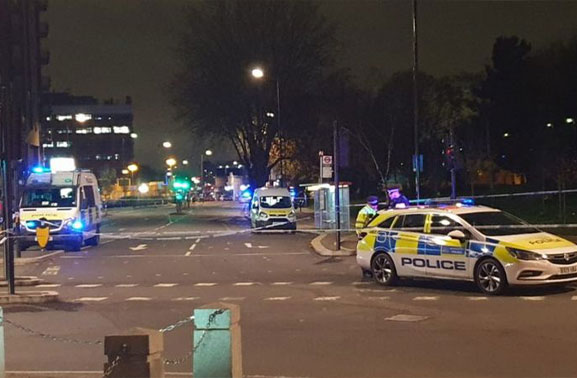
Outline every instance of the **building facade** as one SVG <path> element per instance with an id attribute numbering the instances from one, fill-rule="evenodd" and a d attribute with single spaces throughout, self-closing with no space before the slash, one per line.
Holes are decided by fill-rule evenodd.
<path id="1" fill-rule="evenodd" d="M 102 103 L 91 97 L 80 97 L 57 93 L 52 93 L 45 111 L 42 129 L 41 146 L 46 165 L 52 157 L 75 157 L 77 167 L 84 169 L 91 169 L 101 179 L 106 178 L 111 180 L 120 176 L 122 171 L 134 160 L 134 142 L 137 136 L 133 129 L 133 117 L 131 101 L 129 96 L 122 104 L 109 100 Z"/>

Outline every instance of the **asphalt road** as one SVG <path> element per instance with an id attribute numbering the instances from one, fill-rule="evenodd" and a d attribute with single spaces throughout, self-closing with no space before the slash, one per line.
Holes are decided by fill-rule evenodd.
<path id="1" fill-rule="evenodd" d="M 108 215 L 103 232 L 108 235 L 97 248 L 85 248 L 81 253 L 65 253 L 39 265 L 26 267 L 25 273 L 37 275 L 47 281 L 40 288 L 60 292 L 61 302 L 53 305 L 5 307 L 7 319 L 33 329 L 56 336 L 84 341 L 96 341 L 135 326 L 159 329 L 191 315 L 195 307 L 217 301 L 236 303 L 241 306 L 241 318 L 244 374 L 254 376 L 323 377 L 409 377 L 418 376 L 451 377 L 560 377 L 577 376 L 577 287 L 514 290 L 504 297 L 486 297 L 478 293 L 472 284 L 440 281 L 405 281 L 391 290 L 362 279 L 353 257 L 323 258 L 313 253 L 308 244 L 315 235 L 308 233 L 251 234 L 239 208 L 230 203 L 209 203 L 194 208 L 182 215 L 174 215 L 169 207 L 115 210 Z M 7 369 L 13 371 L 78 371 L 101 371 L 104 360 L 102 345 L 78 344 L 32 336 L 6 324 L 6 347 Z M 191 324 L 166 334 L 166 358 L 183 357 L 192 347 Z M 191 372 L 191 363 L 189 359 L 184 364 L 167 367 L 168 371 Z"/>

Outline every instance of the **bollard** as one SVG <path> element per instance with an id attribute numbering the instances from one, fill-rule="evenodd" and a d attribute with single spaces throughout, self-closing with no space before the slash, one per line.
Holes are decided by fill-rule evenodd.
<path id="1" fill-rule="evenodd" d="M 5 342 L 4 335 L 4 320 L 3 309 L 4 308 L 0 307 L 0 378 L 4 378 L 5 376 L 5 345 L 4 340 Z"/>
<path id="2" fill-rule="evenodd" d="M 156 330 L 141 328 L 132 328 L 124 335 L 118 335 L 106 336 L 104 344 L 105 352 L 108 360 L 104 365 L 104 377 L 143 378 L 164 378 L 163 349 L 163 334 Z"/>
<path id="3" fill-rule="evenodd" d="M 219 302 L 206 305 L 194 311 L 195 327 L 193 341 L 193 377 L 198 378 L 209 378 L 213 377 L 232 378 L 242 378 L 241 332 L 239 323 L 240 319 L 240 310 L 238 305 Z"/>

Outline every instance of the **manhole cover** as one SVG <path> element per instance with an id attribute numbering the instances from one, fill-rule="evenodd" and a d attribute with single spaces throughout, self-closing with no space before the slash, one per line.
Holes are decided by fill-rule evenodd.
<path id="1" fill-rule="evenodd" d="M 387 318 L 384 319 L 386 320 L 392 321 L 407 322 L 415 322 L 422 321 L 428 319 L 428 317 L 426 316 L 413 315 L 405 314 L 400 314 Z"/>

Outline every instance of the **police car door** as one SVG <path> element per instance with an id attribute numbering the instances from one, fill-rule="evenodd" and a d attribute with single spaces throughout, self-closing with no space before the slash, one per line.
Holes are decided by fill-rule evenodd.
<path id="1" fill-rule="evenodd" d="M 394 253 L 392 254 L 397 272 L 401 276 L 426 276 L 426 262 L 424 252 L 424 247 L 420 241 L 423 236 L 426 214 L 406 214 L 399 217 L 393 226 L 393 230 L 398 230 L 398 233 L 393 233 L 391 237 L 396 240 Z"/>
<path id="2" fill-rule="evenodd" d="M 467 241 L 454 239 L 448 236 L 451 231 L 458 230 L 466 232 L 465 228 L 454 218 L 447 214 L 430 214 L 427 220 L 426 230 L 428 235 L 425 240 L 425 247 L 427 259 L 427 275 L 432 276 L 454 278 L 463 278 L 467 276 L 467 268 L 468 260 L 466 256 L 466 247 Z"/>

